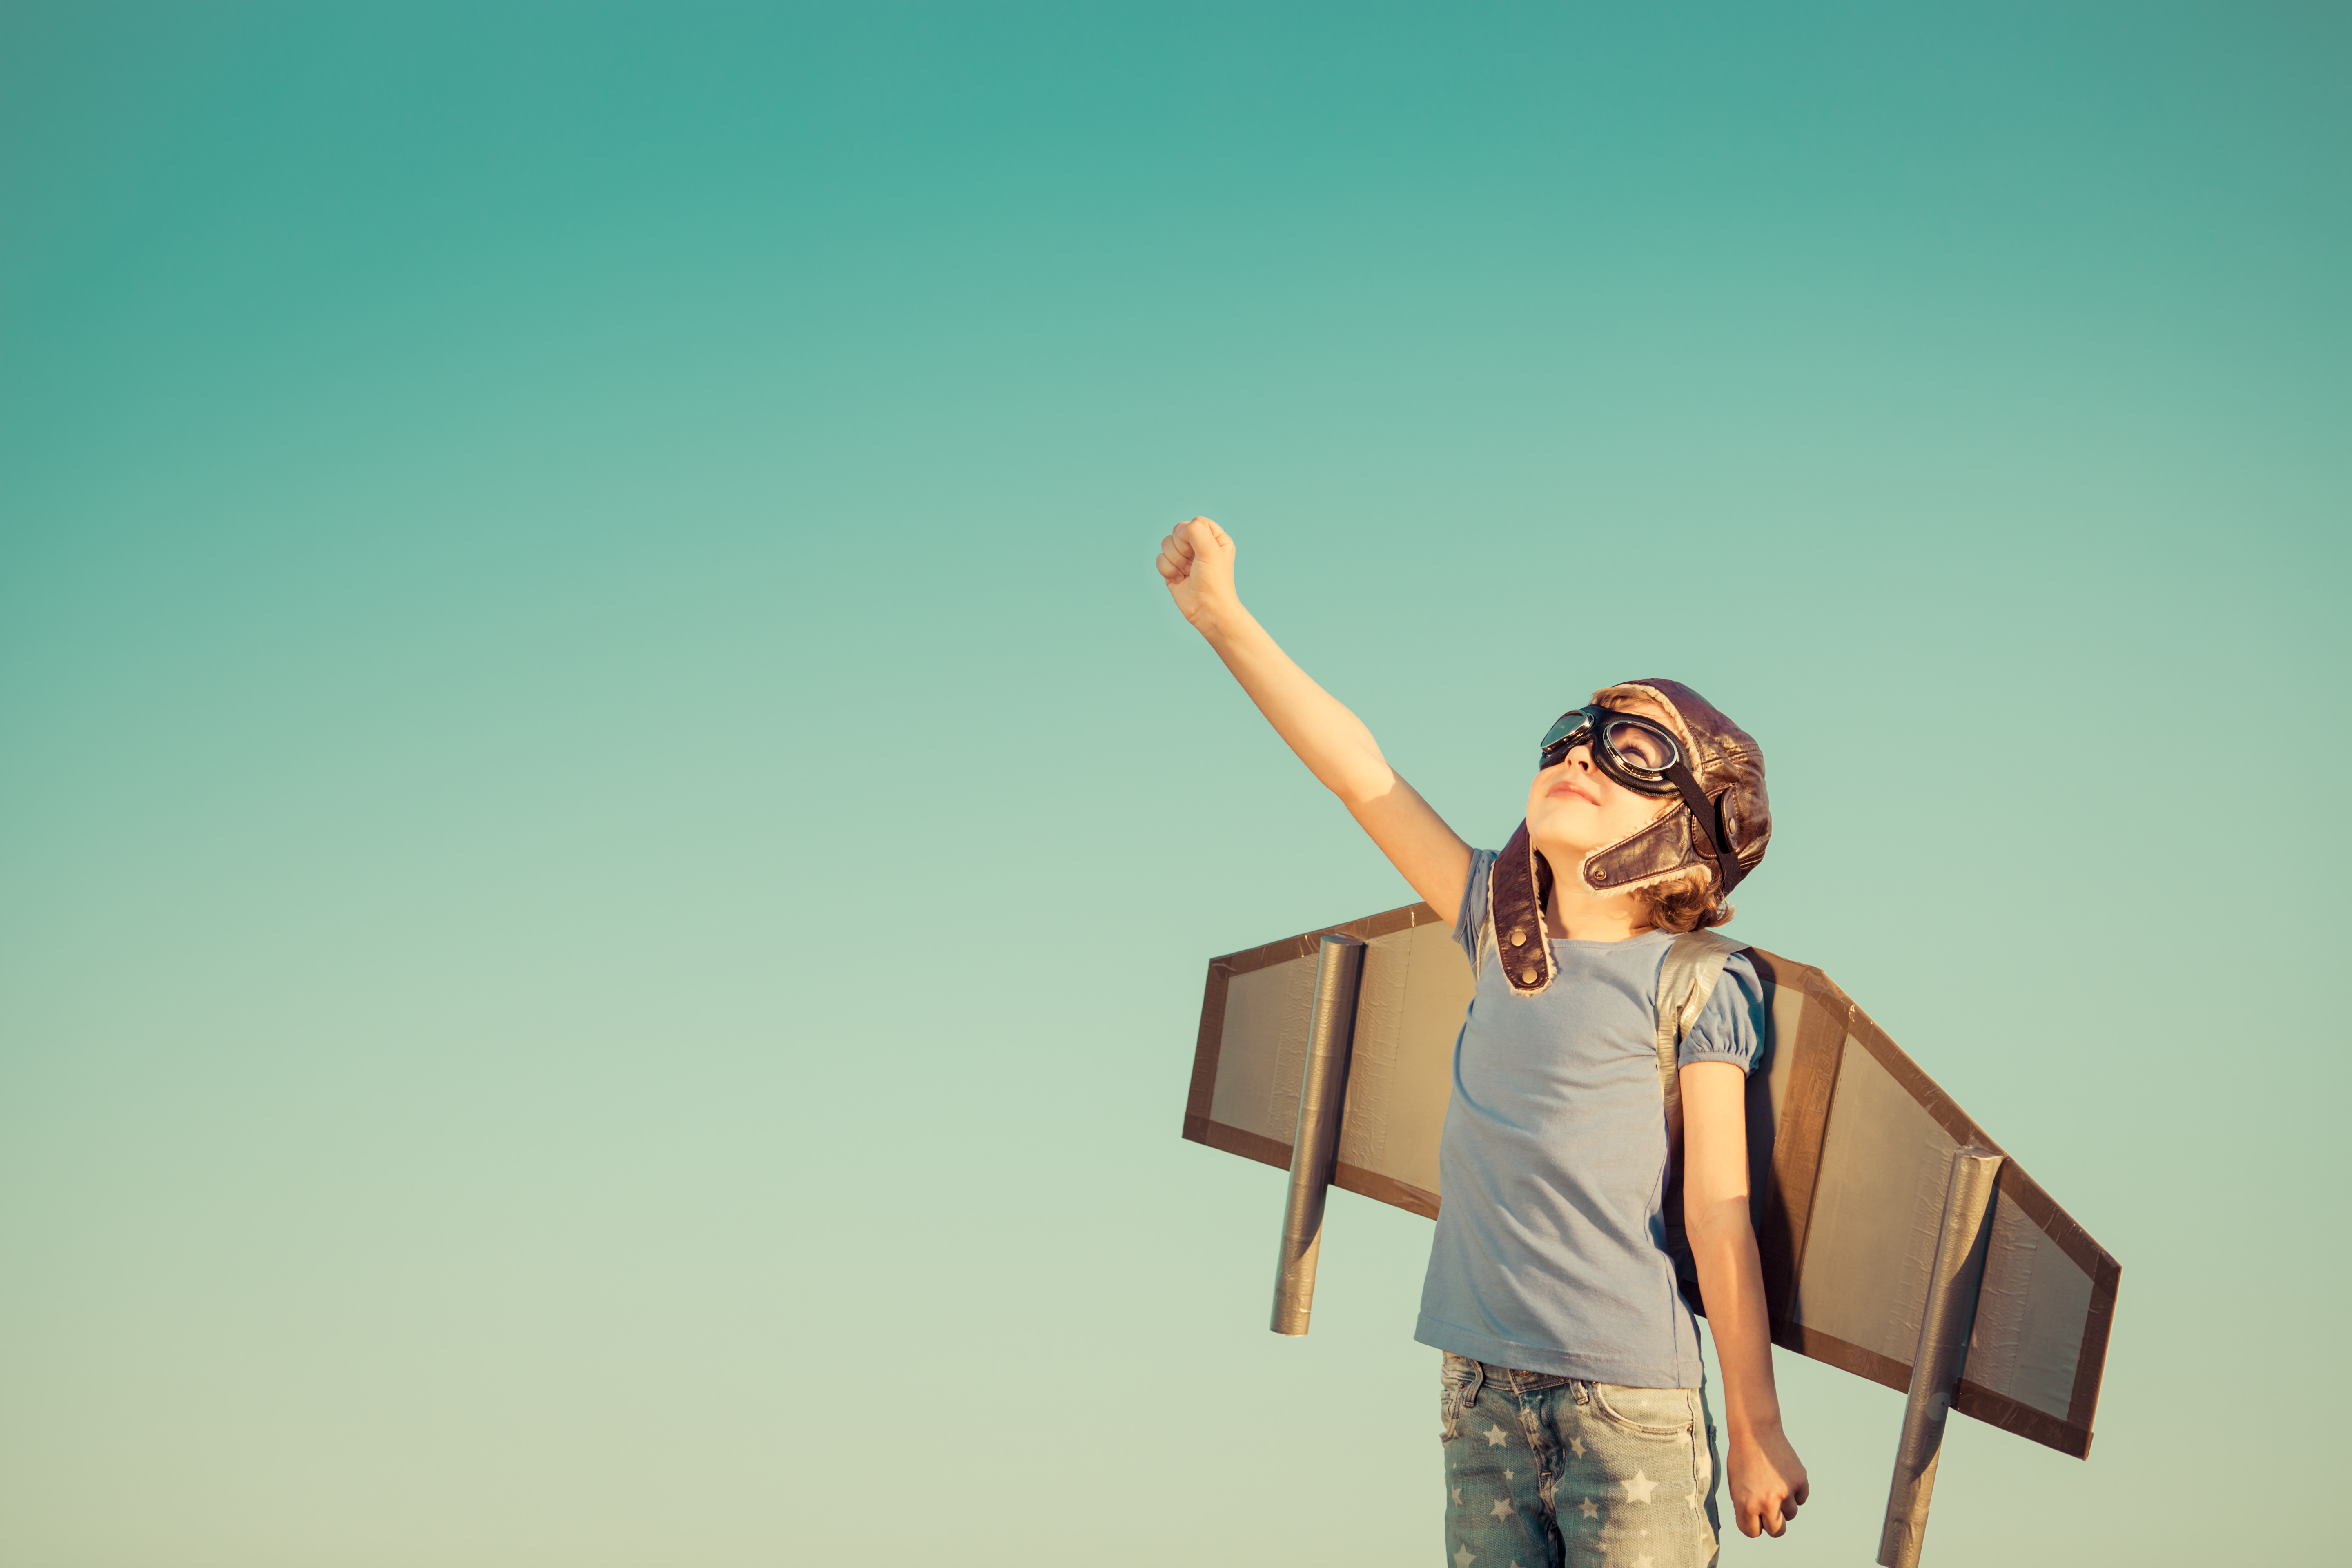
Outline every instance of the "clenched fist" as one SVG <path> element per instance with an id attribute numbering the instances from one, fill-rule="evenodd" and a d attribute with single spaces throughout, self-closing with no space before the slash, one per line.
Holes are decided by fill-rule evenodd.
<path id="1" fill-rule="evenodd" d="M 1238 603 L 1234 579 L 1236 548 L 1232 537 L 1208 518 L 1196 517 L 1180 524 L 1163 539 L 1156 564 L 1178 608 L 1195 629 L 1209 634 L 1221 611 Z"/>
<path id="2" fill-rule="evenodd" d="M 1811 1495 L 1806 1468 L 1777 1424 L 1745 1443 L 1735 1436 L 1728 1456 L 1727 1480 L 1738 1530 L 1751 1539 L 1760 1534 L 1780 1538 Z"/>

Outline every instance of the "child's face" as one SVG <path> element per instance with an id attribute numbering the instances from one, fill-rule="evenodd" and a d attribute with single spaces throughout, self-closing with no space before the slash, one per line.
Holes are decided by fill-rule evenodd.
<path id="1" fill-rule="evenodd" d="M 1645 795 L 1625 788 L 1593 764 L 1589 743 L 1574 746 L 1556 766 L 1540 771 L 1532 781 L 1526 816 L 1531 839 L 1538 847 L 1570 851 L 1576 857 L 1622 839 L 1680 804 L 1676 798 Z M 1666 715 L 1653 704 L 1626 703 L 1622 710 L 1666 722 Z"/>

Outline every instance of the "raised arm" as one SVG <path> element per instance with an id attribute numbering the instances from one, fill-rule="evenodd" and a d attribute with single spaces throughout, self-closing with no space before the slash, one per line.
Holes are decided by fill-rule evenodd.
<path id="1" fill-rule="evenodd" d="M 1471 850 L 1412 787 L 1389 766 L 1366 725 L 1303 671 L 1241 605 L 1234 583 L 1235 547 L 1230 536 L 1204 517 L 1181 523 L 1162 542 L 1157 566 L 1181 612 L 1205 639 L 1277 732 L 1324 785 L 1333 792 L 1418 894 L 1449 923 L 1455 918 L 1471 861 Z"/>
<path id="2" fill-rule="evenodd" d="M 1684 1196 L 1685 1226 L 1723 1373 L 1727 1443 L 1726 1483 L 1741 1533 L 1780 1536 L 1810 1496 L 1807 1473 L 1783 1430 L 1773 1373 L 1769 1324 L 1759 1254 L 1750 1217 L 1747 1152 L 1744 1070 L 1738 1063 L 1702 1060 L 1678 1069 L 1684 1121 Z"/>

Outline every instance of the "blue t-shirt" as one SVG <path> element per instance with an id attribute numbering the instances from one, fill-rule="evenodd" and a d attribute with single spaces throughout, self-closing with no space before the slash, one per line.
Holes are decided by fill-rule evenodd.
<path id="1" fill-rule="evenodd" d="M 1422 1342 L 1497 1365 L 1636 1387 L 1696 1387 L 1702 1379 L 1696 1321 L 1677 1289 L 1662 1217 L 1669 1148 L 1655 1049 L 1657 980 L 1673 935 L 1656 931 L 1621 942 L 1552 940 L 1558 976 L 1544 992 L 1528 997 L 1512 991 L 1496 957 L 1487 900 L 1493 852 L 1475 851 L 1454 934 L 1476 971 L 1476 990 L 1454 1051 L 1453 1091 L 1439 1151 L 1443 1197 L 1415 1338 Z M 1754 1068 L 1761 1037 L 1763 987 L 1745 954 L 1736 954 L 1680 1049 L 1679 1061 L 1729 1060 Z"/>

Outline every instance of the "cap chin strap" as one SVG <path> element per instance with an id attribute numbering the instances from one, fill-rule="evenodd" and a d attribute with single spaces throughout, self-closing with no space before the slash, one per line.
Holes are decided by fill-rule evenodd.
<path id="1" fill-rule="evenodd" d="M 1545 912 L 1555 874 L 1547 858 L 1534 849 L 1524 820 L 1489 870 L 1488 911 L 1493 945 L 1512 991 L 1520 995 L 1535 995 L 1546 989 L 1555 975 L 1555 964 L 1546 935 Z"/>

